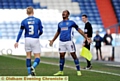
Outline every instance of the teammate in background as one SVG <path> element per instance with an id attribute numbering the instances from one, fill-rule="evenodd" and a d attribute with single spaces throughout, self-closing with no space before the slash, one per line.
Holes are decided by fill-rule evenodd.
<path id="1" fill-rule="evenodd" d="M 21 22 L 21 25 L 20 30 L 17 37 L 16 43 L 14 45 L 15 48 L 18 48 L 18 44 L 19 40 L 20 39 L 24 29 L 25 31 L 25 35 L 24 33 L 25 41 L 25 50 L 27 55 L 26 58 L 26 64 L 28 72 L 28 76 L 33 76 L 37 75 L 35 73 L 35 69 L 38 65 L 40 61 L 40 56 L 41 50 L 39 40 L 40 35 L 42 35 L 43 31 L 42 29 L 43 27 L 40 19 L 37 18 L 33 16 L 34 14 L 33 8 L 31 7 L 27 7 L 26 11 L 28 16 L 28 17 Z M 34 54 L 35 59 L 33 64 L 31 66 L 31 58 L 33 52 Z"/>
<path id="2" fill-rule="evenodd" d="M 103 60 L 102 56 L 101 47 L 101 43 L 103 40 L 103 38 L 99 35 L 99 31 L 96 31 L 96 35 L 93 40 L 95 43 L 96 53 L 97 57 L 96 60 L 99 60 L 98 49 L 100 54 L 100 59 Z"/>
<path id="3" fill-rule="evenodd" d="M 91 38 L 92 38 L 92 36 L 93 30 L 91 25 L 88 21 L 87 15 L 82 15 L 82 20 L 85 24 L 84 31 L 85 35 L 87 36 L 89 40 L 91 40 L 91 41 L 89 44 L 85 38 L 85 40 L 83 46 L 87 48 L 89 50 L 90 50 L 90 43 L 92 42 Z M 87 63 L 87 66 L 83 68 L 86 69 L 91 69 L 92 68 L 91 61 L 90 61 L 86 59 Z"/>
<path id="4" fill-rule="evenodd" d="M 75 50 L 76 52 L 75 47 L 75 45 L 73 41 L 72 42 L 73 33 L 72 29 L 75 28 L 81 35 L 82 33 L 82 37 L 83 35 L 86 40 L 87 38 L 84 34 L 84 33 L 78 26 L 74 21 L 70 20 L 68 19 L 70 18 L 68 18 L 70 14 L 68 10 L 64 10 L 66 11 L 63 11 L 62 16 L 63 20 L 60 22 L 59 22 L 57 31 L 55 35 L 52 40 L 48 40 L 51 42 L 49 43 L 51 47 L 56 39 L 60 34 L 59 41 L 60 39 L 59 44 L 59 50 L 60 56 L 59 67 L 60 71 L 59 71 L 53 75 L 64 75 L 63 69 L 64 67 L 65 59 L 65 55 L 66 51 L 70 52 L 71 55 L 74 60 L 75 66 L 76 64 L 77 71 L 77 75 L 80 76 L 81 76 L 80 66 L 79 65 L 79 61 L 76 55 Z"/>

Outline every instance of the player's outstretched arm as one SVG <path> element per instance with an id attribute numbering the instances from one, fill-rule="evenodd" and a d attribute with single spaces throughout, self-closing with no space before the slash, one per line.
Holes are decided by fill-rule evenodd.
<path id="1" fill-rule="evenodd" d="M 86 39 L 87 39 L 87 37 L 84 33 L 80 28 L 78 28 L 78 32 Z"/>
<path id="2" fill-rule="evenodd" d="M 54 41 L 56 40 L 60 33 L 60 32 L 57 31 L 53 39 L 52 40 L 48 40 L 50 41 L 49 45 L 52 46 Z"/>

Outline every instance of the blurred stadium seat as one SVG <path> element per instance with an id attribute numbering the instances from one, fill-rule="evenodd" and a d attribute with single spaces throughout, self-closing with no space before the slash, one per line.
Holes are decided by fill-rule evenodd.
<path id="1" fill-rule="evenodd" d="M 33 3 L 33 0 L 0 0 L 0 9 L 23 9 L 29 6 L 31 6 L 35 8 L 36 9 L 41 8 L 40 5 L 39 1 L 38 3 Z M 44 6 L 44 8 L 45 8 L 45 7 Z"/>
<path id="2" fill-rule="evenodd" d="M 120 22 L 120 0 L 112 0 L 112 1 L 115 11 L 117 17 L 119 22 Z"/>

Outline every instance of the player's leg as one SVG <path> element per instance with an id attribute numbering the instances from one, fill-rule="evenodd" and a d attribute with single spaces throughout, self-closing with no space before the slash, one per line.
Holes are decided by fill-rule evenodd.
<path id="1" fill-rule="evenodd" d="M 96 56 L 97 56 L 96 60 L 99 60 L 98 51 L 98 47 L 96 47 Z"/>
<path id="2" fill-rule="evenodd" d="M 64 69 L 65 60 L 64 56 L 65 58 L 65 52 L 61 53 L 60 52 L 60 56 L 59 65 L 59 71 L 53 75 L 64 75 L 63 69 Z"/>
<path id="3" fill-rule="evenodd" d="M 34 53 L 34 58 L 35 58 L 33 63 L 31 67 L 31 72 L 32 76 L 35 76 L 36 75 L 35 70 L 35 68 L 39 65 L 40 61 L 40 53 Z"/>
<path id="4" fill-rule="evenodd" d="M 40 62 L 40 53 L 34 53 L 34 59 L 35 57 L 34 62 L 32 65 L 33 68 L 36 68 Z"/>
<path id="5" fill-rule="evenodd" d="M 25 52 L 27 53 L 26 60 L 26 64 L 28 72 L 28 75 L 32 74 L 31 73 L 31 52 Z"/>
<path id="6" fill-rule="evenodd" d="M 32 51 L 34 54 L 34 58 L 35 58 L 33 63 L 31 67 L 31 72 L 34 77 L 36 75 L 35 70 L 35 68 L 39 65 L 40 61 L 40 55 L 41 51 L 39 39 L 33 39 L 33 41 L 31 43 Z"/>
<path id="7" fill-rule="evenodd" d="M 28 73 L 28 75 L 31 75 L 31 52 L 30 41 L 27 37 L 25 40 L 25 45 L 26 57 L 26 65 Z"/>
<path id="8" fill-rule="evenodd" d="M 27 56 L 26 57 L 26 63 L 28 74 L 29 75 L 31 75 L 31 52 L 26 52 Z"/>
<path id="9" fill-rule="evenodd" d="M 87 66 L 82 69 L 91 69 L 92 68 L 91 61 L 90 61 L 86 59 L 87 63 Z M 90 43 L 89 45 L 87 41 L 85 41 L 85 46 L 89 51 L 90 49 Z"/>
<path id="10" fill-rule="evenodd" d="M 99 47 L 100 56 L 101 60 L 103 60 L 102 56 L 101 47 Z"/>
<path id="11" fill-rule="evenodd" d="M 82 75 L 80 70 L 80 66 L 79 61 L 77 57 L 75 52 L 72 52 L 70 53 L 72 57 L 74 60 L 74 62 L 76 66 L 77 71 L 77 75 L 80 76 Z"/>
<path id="12" fill-rule="evenodd" d="M 76 64 L 77 74 L 79 76 L 81 76 L 80 67 L 78 58 L 77 58 L 75 46 L 74 42 L 70 41 L 67 43 L 67 48 L 71 55 L 74 60 L 75 66 Z"/>
<path id="13" fill-rule="evenodd" d="M 60 54 L 60 58 L 59 63 L 60 71 L 63 71 L 65 62 L 65 52 L 61 53 Z"/>
<path id="14" fill-rule="evenodd" d="M 65 45 L 60 45 L 59 43 L 59 52 L 60 56 L 59 65 L 59 71 L 53 75 L 63 75 L 64 73 L 63 72 L 65 60 L 66 47 Z"/>

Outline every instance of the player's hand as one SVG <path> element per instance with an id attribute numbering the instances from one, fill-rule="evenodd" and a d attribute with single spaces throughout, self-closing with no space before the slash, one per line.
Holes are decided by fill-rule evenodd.
<path id="1" fill-rule="evenodd" d="M 92 42 L 91 38 L 87 38 L 87 42 L 90 43 Z"/>
<path id="2" fill-rule="evenodd" d="M 53 41 L 51 40 L 49 40 L 49 45 L 52 46 L 53 45 Z"/>
<path id="3" fill-rule="evenodd" d="M 15 48 L 18 48 L 18 44 L 17 41 L 14 45 Z"/>

